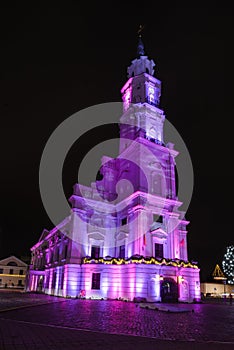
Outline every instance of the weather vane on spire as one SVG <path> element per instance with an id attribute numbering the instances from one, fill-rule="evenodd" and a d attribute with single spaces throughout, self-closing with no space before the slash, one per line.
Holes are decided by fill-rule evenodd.
<path id="1" fill-rule="evenodd" d="M 141 23 L 137 32 L 139 37 L 141 37 L 141 32 L 143 31 L 144 27 Z"/>

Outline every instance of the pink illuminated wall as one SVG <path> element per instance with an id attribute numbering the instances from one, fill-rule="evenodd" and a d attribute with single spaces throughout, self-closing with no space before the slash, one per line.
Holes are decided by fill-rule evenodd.
<path id="1" fill-rule="evenodd" d="M 30 269 L 30 282 L 28 290 L 38 290 L 38 282 L 42 275 L 44 283 L 42 289 L 45 293 L 54 295 L 78 297 L 81 290 L 85 292 L 85 298 L 119 298 L 132 300 L 136 297 L 142 297 L 149 301 L 166 301 L 167 288 L 174 290 L 174 299 L 184 302 L 200 300 L 200 288 L 199 267 L 188 261 L 187 242 L 187 227 L 189 223 L 179 209 L 182 204 L 177 198 L 175 173 L 177 152 L 172 144 L 165 145 L 163 131 L 165 116 L 163 110 L 159 108 L 161 93 L 161 81 L 154 77 L 154 62 L 144 55 L 139 55 L 128 68 L 128 80 L 121 90 L 123 102 L 123 114 L 120 118 L 120 138 L 119 155 L 114 159 L 107 156 L 103 157 L 100 173 L 103 178 L 89 187 L 78 184 L 74 184 L 73 193 L 69 200 L 71 204 L 71 214 L 50 231 L 44 231 L 39 241 L 32 249 L 32 263 Z M 119 258 L 120 250 L 124 256 Z M 92 257 L 95 251 L 98 257 Z"/>

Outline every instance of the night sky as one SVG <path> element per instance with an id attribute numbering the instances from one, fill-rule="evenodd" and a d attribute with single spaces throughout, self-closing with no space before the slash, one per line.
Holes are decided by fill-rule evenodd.
<path id="1" fill-rule="evenodd" d="M 193 163 L 195 180 L 193 196 L 186 218 L 190 221 L 188 235 L 189 259 L 198 261 L 201 271 L 202 280 L 208 277 L 217 263 L 221 263 L 227 245 L 233 244 L 233 132 L 234 104 L 233 71 L 234 57 L 233 50 L 234 24 L 233 11 L 229 8 L 211 6 L 210 8 L 194 7 L 165 6 L 164 2 L 148 1 L 143 9 L 134 2 L 115 5 L 111 2 L 100 7 L 100 2 L 69 6 L 23 8 L 22 6 L 1 8 L 1 63 L 0 67 L 1 89 L 0 107 L 1 111 L 1 131 L 0 144 L 1 148 L 0 217 L 0 257 L 4 258 L 11 254 L 19 256 L 30 255 L 30 247 L 36 243 L 43 229 L 53 227 L 44 209 L 40 196 L 38 178 L 40 159 L 47 140 L 58 125 L 74 113 L 84 108 L 100 103 L 121 101 L 120 89 L 127 79 L 126 68 L 136 56 L 137 30 L 140 24 L 144 24 L 143 39 L 147 56 L 156 62 L 155 76 L 162 81 L 161 107 L 169 120 L 176 128 L 186 143 Z M 106 138 L 105 128 L 77 142 L 66 157 L 63 175 L 65 192 L 68 198 L 76 181 L 79 162 L 88 150 Z M 117 136 L 117 128 L 109 129 L 108 135 Z"/>

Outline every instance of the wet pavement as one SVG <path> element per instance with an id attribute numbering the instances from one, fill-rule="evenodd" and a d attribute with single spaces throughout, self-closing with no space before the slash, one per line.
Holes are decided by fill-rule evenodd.
<path id="1" fill-rule="evenodd" d="M 108 349 L 142 349 L 147 343 L 147 350 L 151 349 L 213 349 L 234 349 L 234 306 L 227 303 L 176 304 L 177 313 L 166 311 L 173 305 L 161 304 L 154 304 L 161 307 L 155 310 L 151 308 L 153 304 L 148 304 L 149 308 L 141 307 L 142 305 L 124 301 L 65 299 L 57 297 L 27 293 L 9 293 L 0 291 L 0 349 L 74 349 L 98 349 L 104 346 Z M 187 312 L 178 312 L 183 310 Z"/>

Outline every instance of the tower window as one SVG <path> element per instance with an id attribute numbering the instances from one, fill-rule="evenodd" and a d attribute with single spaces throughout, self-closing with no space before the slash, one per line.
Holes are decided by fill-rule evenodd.
<path id="1" fill-rule="evenodd" d="M 57 246 L 55 254 L 55 261 L 59 261 L 59 249 Z"/>
<path id="2" fill-rule="evenodd" d="M 66 259 L 67 257 L 68 246 L 69 245 L 65 244 L 63 254 L 63 258 Z"/>
<path id="3" fill-rule="evenodd" d="M 163 223 L 163 216 L 162 215 L 154 214 L 153 215 L 153 220 L 154 222 Z"/>
<path id="4" fill-rule="evenodd" d="M 96 259 L 98 259 L 100 256 L 100 247 L 98 246 L 92 246 L 91 249 L 91 258 Z"/>
<path id="5" fill-rule="evenodd" d="M 155 243 L 155 258 L 163 258 L 163 244 Z"/>
<path id="6" fill-rule="evenodd" d="M 127 217 L 123 218 L 122 217 L 121 224 L 123 226 L 127 224 Z"/>
<path id="7" fill-rule="evenodd" d="M 92 289 L 94 289 L 99 290 L 100 288 L 100 275 L 102 274 L 98 273 L 93 273 L 92 276 Z"/>

